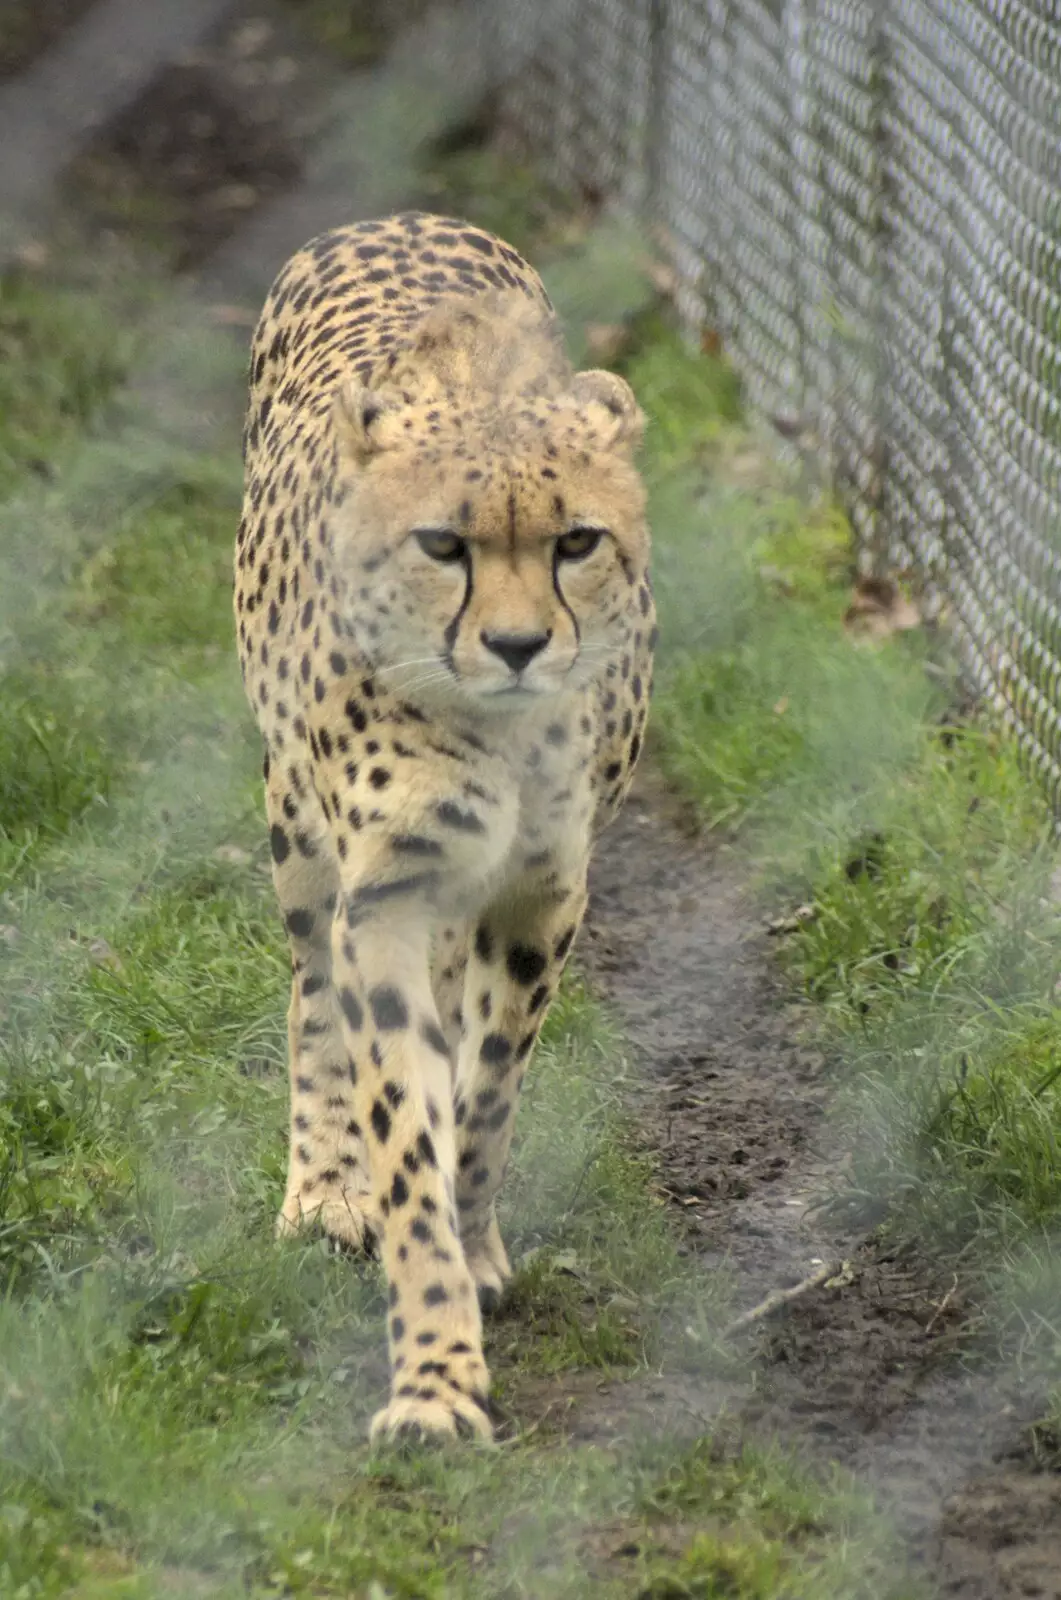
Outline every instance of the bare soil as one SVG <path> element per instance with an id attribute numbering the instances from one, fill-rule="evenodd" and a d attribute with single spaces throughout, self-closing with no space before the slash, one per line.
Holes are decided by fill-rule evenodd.
<path id="1" fill-rule="evenodd" d="M 238 231 L 252 214 L 299 181 L 307 153 L 320 133 L 328 97 L 342 70 L 294 24 L 282 5 L 251 0 L 235 6 L 213 38 L 168 64 L 83 148 L 65 180 L 68 197 L 95 226 L 160 245 L 175 271 L 196 268 Z"/>
<path id="2" fill-rule="evenodd" d="M 95 0 L 5 0 L 0 12 L 0 83 L 10 79 L 26 69 L 38 56 L 57 42 L 64 32 L 75 24 L 88 12 Z"/>
<path id="3" fill-rule="evenodd" d="M 842 1162 L 825 1117 L 831 1084 L 826 1062 L 808 1039 L 808 1013 L 784 999 L 765 922 L 738 861 L 721 847 L 692 836 L 650 772 L 599 847 L 581 959 L 622 1019 L 643 1073 L 638 1119 L 658 1163 L 659 1183 L 681 1220 L 689 1250 L 706 1273 L 723 1265 L 736 1274 L 740 1307 L 753 1307 L 767 1292 L 800 1283 L 824 1260 L 846 1263 L 838 1278 L 755 1327 L 749 1335 L 756 1359 L 755 1381 L 736 1407 L 735 1430 L 743 1436 L 777 1437 L 825 1465 L 839 1461 L 873 1491 L 942 1595 L 987 1600 L 1032 1596 L 1061 1600 L 1061 1477 L 1037 1472 L 1028 1440 L 1029 1399 L 975 1361 L 972 1291 L 938 1262 L 827 1226 L 819 1209 Z M 658 1395 L 664 1410 L 680 1411 L 681 1395 Z"/>

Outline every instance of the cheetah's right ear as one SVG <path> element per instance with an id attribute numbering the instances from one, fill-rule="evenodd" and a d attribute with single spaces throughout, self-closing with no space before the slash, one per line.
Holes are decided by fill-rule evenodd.
<path id="1" fill-rule="evenodd" d="M 398 440 L 398 421 L 401 405 L 398 399 L 377 389 L 370 389 L 354 381 L 341 385 L 336 395 L 333 415 L 335 428 L 341 445 L 360 463 L 366 462 L 376 454 L 393 446 Z"/>

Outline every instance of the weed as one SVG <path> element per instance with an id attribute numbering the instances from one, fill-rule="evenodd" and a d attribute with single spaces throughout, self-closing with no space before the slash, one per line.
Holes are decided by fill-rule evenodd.
<path id="1" fill-rule="evenodd" d="M 90 422 L 126 372 L 133 349 L 132 336 L 115 320 L 104 298 L 42 283 L 27 275 L 9 273 L 0 277 L 0 495 L 9 494 L 24 471 L 47 476 L 56 452 Z"/>

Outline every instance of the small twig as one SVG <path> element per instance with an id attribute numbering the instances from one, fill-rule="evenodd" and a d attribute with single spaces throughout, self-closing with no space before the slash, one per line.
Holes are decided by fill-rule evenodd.
<path id="1" fill-rule="evenodd" d="M 939 1319 L 943 1314 L 956 1291 L 958 1286 L 958 1279 L 955 1273 L 952 1284 L 934 1311 L 924 1330 L 926 1335 L 930 1333 Z"/>
<path id="2" fill-rule="evenodd" d="M 754 1323 L 762 1320 L 836 1276 L 843 1270 L 843 1262 L 832 1262 L 819 1267 L 810 1275 L 792 1287 L 774 1290 L 755 1306 L 734 1319 L 724 1330 L 724 1335 L 728 1337 Z"/>

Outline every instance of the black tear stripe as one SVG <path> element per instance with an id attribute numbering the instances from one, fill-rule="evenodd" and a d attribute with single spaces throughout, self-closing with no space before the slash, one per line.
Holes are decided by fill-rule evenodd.
<path id="1" fill-rule="evenodd" d="M 514 489 L 510 489 L 506 502 L 509 548 L 511 552 L 515 556 L 516 548 L 516 495 Z"/>
<path id="2" fill-rule="evenodd" d="M 553 584 L 554 590 L 561 605 L 571 619 L 575 637 L 576 648 L 580 648 L 581 641 L 579 624 L 561 589 L 559 578 L 559 560 L 554 556 L 553 567 Z"/>
<path id="3" fill-rule="evenodd" d="M 446 649 L 446 663 L 453 671 L 452 652 L 459 630 L 461 621 L 470 603 L 473 588 L 470 556 L 466 551 L 461 561 L 465 571 L 466 584 L 465 592 L 457 612 L 445 628 L 443 638 Z"/>

